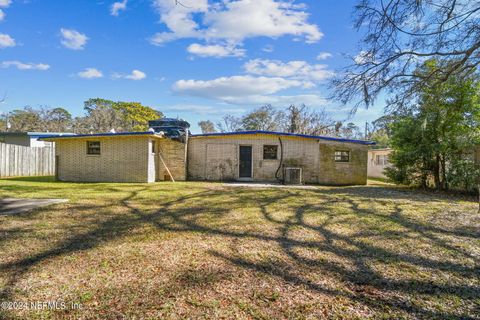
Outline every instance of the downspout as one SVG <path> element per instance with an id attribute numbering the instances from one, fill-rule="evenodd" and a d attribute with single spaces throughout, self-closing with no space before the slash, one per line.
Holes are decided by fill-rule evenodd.
<path id="1" fill-rule="evenodd" d="M 279 135 L 278 140 L 279 138 L 280 148 L 280 162 L 275 174 L 275 177 L 278 181 L 283 182 L 283 179 L 280 179 L 278 174 L 283 164 L 283 143 Z"/>

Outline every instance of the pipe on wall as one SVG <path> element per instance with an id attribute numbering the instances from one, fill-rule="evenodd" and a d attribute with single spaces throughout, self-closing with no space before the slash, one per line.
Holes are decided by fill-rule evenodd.
<path id="1" fill-rule="evenodd" d="M 280 147 L 280 162 L 275 174 L 275 178 L 279 181 L 282 182 L 282 179 L 279 178 L 279 172 L 283 164 L 283 143 L 280 136 L 277 138 L 279 139 Z"/>

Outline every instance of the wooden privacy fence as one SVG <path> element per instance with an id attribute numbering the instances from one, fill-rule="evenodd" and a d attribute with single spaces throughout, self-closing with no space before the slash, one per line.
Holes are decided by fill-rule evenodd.
<path id="1" fill-rule="evenodd" d="M 52 147 L 46 147 L 42 148 L 38 147 L 28 147 L 2 143 L 0 143 L 0 177 L 31 176 L 38 176 L 55 175 L 55 149 Z"/>

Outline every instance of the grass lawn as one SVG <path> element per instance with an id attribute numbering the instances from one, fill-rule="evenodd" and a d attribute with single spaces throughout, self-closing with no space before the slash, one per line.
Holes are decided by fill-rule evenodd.
<path id="1" fill-rule="evenodd" d="M 227 187 L 217 183 L 188 182 L 145 184 L 81 184 L 52 182 L 48 179 L 25 179 L 0 180 L 0 197 L 49 198 L 69 198 L 69 202 L 15 216 L 0 216 L 0 301 L 49 301 L 66 302 L 65 310 L 0 310 L 0 318 L 53 319 L 70 318 L 99 319 L 216 318 L 271 319 L 418 318 L 459 319 L 480 318 L 480 216 L 472 199 L 424 193 L 375 182 L 368 186 L 350 187 L 319 187 L 315 189 L 296 189 Z M 71 303 L 81 304 L 81 309 L 71 308 Z"/>

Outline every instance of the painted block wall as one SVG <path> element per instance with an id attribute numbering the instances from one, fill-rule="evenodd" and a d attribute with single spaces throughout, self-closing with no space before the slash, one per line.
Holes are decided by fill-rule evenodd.
<path id="1" fill-rule="evenodd" d="M 168 173 L 164 165 L 160 159 L 160 155 L 161 155 L 166 165 L 170 171 L 176 181 L 182 181 L 186 180 L 186 172 L 185 149 L 185 144 L 174 140 L 166 139 L 157 140 L 159 153 L 157 153 L 155 161 L 158 169 L 157 180 L 158 181 L 170 180 Z"/>
<path id="2" fill-rule="evenodd" d="M 320 152 L 319 165 L 319 174 L 318 183 L 326 185 L 364 185 L 367 181 L 368 146 L 359 144 L 349 143 L 344 143 L 325 141 L 321 141 L 319 145 Z M 346 150 L 350 151 L 350 161 L 343 163 L 334 161 L 334 154 L 336 150 Z"/>
<path id="3" fill-rule="evenodd" d="M 226 181 L 239 179 L 239 146 L 244 145 L 252 146 L 253 181 L 275 181 L 275 175 L 280 163 L 280 143 L 277 136 L 263 135 L 237 135 L 219 137 L 215 136 L 205 137 L 192 137 L 189 142 L 188 153 L 188 178 L 194 180 L 215 180 Z M 335 184 L 339 185 L 358 184 L 366 184 L 367 176 L 367 156 L 368 146 L 358 144 L 291 137 L 282 137 L 284 158 L 282 163 L 287 166 L 303 167 L 303 178 L 306 183 Z M 278 160 L 263 160 L 263 145 L 278 145 Z M 334 163 L 334 150 L 351 150 L 351 161 L 347 163 Z"/>
<path id="4" fill-rule="evenodd" d="M 379 155 L 387 155 L 387 156 L 393 151 L 390 149 L 373 149 L 368 151 L 368 177 L 381 178 L 387 178 L 385 174 L 384 173 L 385 168 L 386 168 L 392 165 L 389 164 L 385 165 L 380 165 L 376 163 L 376 156 Z"/>
<path id="5" fill-rule="evenodd" d="M 56 143 L 56 156 L 58 156 L 57 173 L 59 181 L 100 182 L 149 182 L 149 161 L 148 157 L 149 139 L 146 137 L 106 137 L 99 138 L 93 137 L 82 139 L 58 139 Z M 87 155 L 87 141 L 101 141 L 101 155 Z"/>

